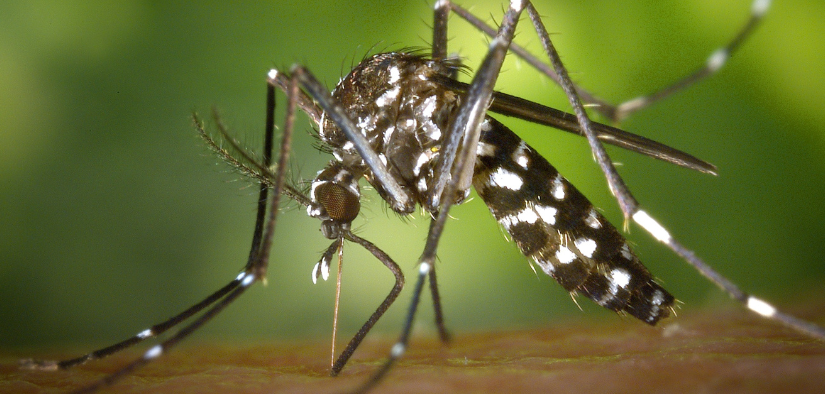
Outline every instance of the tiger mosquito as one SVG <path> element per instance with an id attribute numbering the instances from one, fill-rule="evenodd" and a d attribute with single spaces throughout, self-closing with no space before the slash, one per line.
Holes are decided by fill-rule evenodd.
<path id="1" fill-rule="evenodd" d="M 282 194 L 306 207 L 308 215 L 321 220 L 322 234 L 333 241 L 313 270 L 312 280 L 328 277 L 332 260 L 347 240 L 367 249 L 395 275 L 395 286 L 334 362 L 330 373 L 337 376 L 371 328 L 396 299 L 406 281 L 400 267 L 378 247 L 351 232 L 351 222 L 360 214 L 360 178 L 365 178 L 397 214 L 408 215 L 419 206 L 433 218 L 419 263 L 413 297 L 401 335 L 386 361 L 357 391 L 363 393 L 379 383 L 406 349 L 421 294 L 428 279 L 441 340 L 448 341 L 434 269 L 437 247 L 451 206 L 464 202 L 473 186 L 501 226 L 505 228 L 523 254 L 531 258 L 535 267 L 557 280 L 567 291 L 584 295 L 605 308 L 632 316 L 652 326 L 672 313 L 675 300 L 644 267 L 617 229 L 572 185 L 539 154 L 505 126 L 486 114 L 490 111 L 584 135 L 627 221 L 634 221 L 750 311 L 818 339 L 825 339 L 825 328 L 785 314 L 761 299 L 751 296 L 712 269 L 641 208 L 616 171 L 601 143 L 607 143 L 704 173 L 715 174 L 714 166 L 683 152 L 589 119 L 582 102 L 612 121 L 618 121 L 719 70 L 762 19 L 771 2 L 754 0 L 748 22 L 728 45 L 712 53 L 702 68 L 663 90 L 613 106 L 572 83 L 536 10 L 528 0 L 512 0 L 497 31 L 449 0 L 438 0 L 435 4 L 431 56 L 401 51 L 377 54 L 364 59 L 330 92 L 305 68 L 296 64 L 288 74 L 271 69 L 268 79 L 264 152 L 259 161 L 237 144 L 215 114 L 219 134 L 229 149 L 205 132 L 201 120 L 195 115 L 195 125 L 206 141 L 223 159 L 260 182 L 257 216 L 247 265 L 234 280 L 192 307 L 121 342 L 76 358 L 62 361 L 23 360 L 24 367 L 49 370 L 66 369 L 107 356 L 161 334 L 203 312 L 177 332 L 113 374 L 78 391 L 90 392 L 115 383 L 119 378 L 161 356 L 224 309 L 254 283 L 265 279 Z M 493 90 L 506 53 L 512 52 L 563 87 L 575 114 L 569 114 Z M 296 110 L 300 108 L 318 125 L 317 138 L 335 159 L 312 180 L 309 194 L 285 182 Z M 452 12 L 492 38 L 487 54 L 468 85 L 457 80 L 455 75 L 465 69 L 458 59 L 447 56 L 447 19 Z M 517 23 L 525 9 L 541 41 L 550 66 L 512 42 Z M 275 89 L 284 90 L 288 100 L 278 161 L 273 166 Z"/>

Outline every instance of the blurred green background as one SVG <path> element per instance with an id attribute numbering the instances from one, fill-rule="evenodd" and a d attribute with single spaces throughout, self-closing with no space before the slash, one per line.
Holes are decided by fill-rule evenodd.
<path id="1" fill-rule="evenodd" d="M 284 1 L 267 3 L 94 1 L 62 2 L 27 1 L 0 4 L 0 344 L 5 349 L 73 344 L 99 345 L 124 338 L 185 308 L 231 280 L 245 262 L 254 217 L 256 189 L 213 156 L 197 137 L 189 116 L 193 110 L 206 115 L 215 104 L 234 133 L 252 148 L 260 145 L 264 114 L 265 74 L 270 67 L 302 62 L 330 87 L 369 51 L 426 45 L 430 41 L 431 5 L 429 1 Z M 719 177 L 705 176 L 613 148 L 610 152 L 637 198 L 685 244 L 742 287 L 788 308 L 805 303 L 825 290 L 825 210 L 822 205 L 825 176 L 825 44 L 825 2 L 814 0 L 776 3 L 764 24 L 720 74 L 623 122 L 623 127 L 707 159 L 719 166 Z M 748 15 L 749 1 L 656 1 L 534 1 L 575 79 L 593 92 L 618 102 L 646 93 L 690 72 L 737 31 Z M 583 313 L 550 277 L 535 275 L 478 198 L 454 210 L 440 252 L 440 281 L 449 328 L 462 331 L 558 324 L 568 318 L 635 324 L 582 300 Z M 328 242 L 300 208 L 281 216 L 267 287 L 257 286 L 195 337 L 231 341 L 301 338 L 329 340 L 335 282 L 311 284 L 310 271 Z M 504 118 L 617 224 L 621 218 L 583 139 Z M 380 302 L 392 284 L 392 275 L 370 256 L 350 244 L 345 256 L 341 338 L 350 336 Z M 386 250 L 410 276 L 422 247 L 428 221 L 418 216 L 404 223 L 373 193 L 369 194 L 357 226 L 360 234 Z M 634 225 L 630 237 L 643 261 L 690 310 L 733 305 L 726 297 Z M 560 90 L 511 56 L 496 88 L 568 110 Z M 487 40 L 454 16 L 450 25 L 451 48 L 477 67 Z M 330 159 L 312 149 L 306 119 L 302 117 L 292 163 L 296 173 L 308 179 Z M 397 333 L 409 296 L 410 285 L 376 330 Z M 502 0 L 473 5 L 473 12 L 488 20 L 502 16 Z M 538 41 L 524 20 L 517 40 L 538 53 Z M 433 331 L 427 299 L 416 325 L 424 333 Z"/>

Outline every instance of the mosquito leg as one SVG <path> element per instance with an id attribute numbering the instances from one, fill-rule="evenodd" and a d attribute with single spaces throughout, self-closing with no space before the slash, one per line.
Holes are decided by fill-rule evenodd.
<path id="1" fill-rule="evenodd" d="M 21 367 L 28 369 L 50 370 L 67 369 L 97 359 L 103 358 L 135 345 L 147 339 L 155 337 L 174 327 L 221 299 L 241 284 L 243 272 L 237 278 L 196 304 L 165 321 L 154 325 L 125 340 L 101 349 L 97 350 L 76 358 L 61 361 L 21 359 Z M 258 209 L 253 235 L 253 239 L 247 264 L 246 269 L 250 267 L 260 244 L 268 190 L 267 186 L 262 184 L 259 192 Z M 267 94 L 267 110 L 264 162 L 268 166 L 271 162 L 271 154 L 273 141 L 274 119 L 274 89 L 270 87 Z M 195 117 L 196 126 L 202 131 L 202 128 Z"/>
<path id="2" fill-rule="evenodd" d="M 378 370 L 371 375 L 368 381 L 353 391 L 355 393 L 364 393 L 379 384 L 395 363 L 405 352 L 408 342 L 413 320 L 418 306 L 425 282 L 431 267 L 429 263 L 423 262 L 419 265 L 419 270 L 413 294 L 413 298 L 410 304 L 409 308 L 400 339 L 396 343 L 392 348 L 389 357 L 381 366 Z"/>
<path id="3" fill-rule="evenodd" d="M 543 62 L 516 43 L 510 43 L 510 50 L 540 72 L 550 78 L 558 84 L 560 84 L 560 79 L 552 67 Z M 443 8 L 454 12 L 470 24 L 491 37 L 495 37 L 497 31 L 465 9 L 455 4 L 448 0 L 441 0 Z M 609 108 L 613 105 L 597 97 L 590 93 L 582 87 L 576 87 L 578 93 L 584 102 L 594 105 L 597 111 L 602 112 L 601 108 Z"/>
<path id="4" fill-rule="evenodd" d="M 432 269 L 435 259 L 437 247 L 447 219 L 449 208 L 454 204 L 454 198 L 459 191 L 467 190 L 472 177 L 473 161 L 480 134 L 481 123 L 486 115 L 486 110 L 490 102 L 496 79 L 513 36 L 520 14 L 524 7 L 524 1 L 513 0 L 503 19 L 499 32 L 491 43 L 489 51 L 478 70 L 469 89 L 465 99 L 458 111 L 442 146 L 439 162 L 434 173 L 435 185 L 431 186 L 429 200 L 427 204 L 431 207 L 439 206 L 438 213 L 430 228 L 424 251 L 419 261 L 419 271 L 413 296 L 400 338 L 393 347 L 387 360 L 370 378 L 367 382 L 355 391 L 360 393 L 365 392 L 380 382 L 395 362 L 406 350 L 412 325 L 424 284 Z M 456 151 L 460 143 L 463 147 L 461 156 L 456 159 Z M 453 170 L 453 163 L 457 164 Z"/>
<path id="5" fill-rule="evenodd" d="M 151 348 L 140 358 L 128 364 L 117 371 L 90 385 L 73 392 L 73 394 L 90 393 L 104 387 L 110 386 L 121 378 L 128 375 L 137 369 L 147 364 L 167 351 L 179 342 L 199 328 L 220 312 L 246 290 L 255 280 L 255 276 L 250 273 L 241 279 L 240 286 L 237 287 L 226 296 L 188 325 L 184 327 L 167 340 Z"/>
<path id="6" fill-rule="evenodd" d="M 614 122 L 618 122 L 635 112 L 651 105 L 697 82 L 710 76 L 720 70 L 730 57 L 751 34 L 767 12 L 772 0 L 753 0 L 750 16 L 747 22 L 728 44 L 712 52 L 703 66 L 691 74 L 660 90 L 644 96 L 637 97 L 606 109 L 611 112 L 610 117 Z"/>
<path id="7" fill-rule="evenodd" d="M 245 271 L 250 270 L 260 250 L 261 239 L 262 235 L 266 212 L 266 206 L 268 195 L 268 186 L 262 182 L 259 187 L 259 196 L 257 205 L 256 218 L 252 243 Z M 267 93 L 264 149 L 263 166 L 270 167 L 272 160 L 272 154 L 274 142 L 275 114 L 275 107 L 276 107 L 274 86 L 267 85 Z M 279 172 L 283 172 L 283 169 L 279 167 Z M 225 128 L 221 127 L 222 131 Z"/>
<path id="8" fill-rule="evenodd" d="M 435 322 L 437 328 L 439 332 L 439 336 L 442 342 L 446 343 L 450 341 L 451 336 L 446 327 L 444 321 L 444 315 L 442 307 L 440 295 L 438 287 L 435 269 L 431 269 L 429 275 L 430 290 L 434 308 Z M 436 221 L 431 221 L 430 225 L 433 226 Z"/>
<path id="9" fill-rule="evenodd" d="M 258 279 L 263 279 L 269 262 L 269 256 L 270 252 L 279 210 L 280 197 L 284 188 L 287 166 L 290 152 L 294 126 L 296 105 L 298 101 L 298 82 L 296 77 L 292 76 L 287 92 L 288 99 L 280 149 L 278 158 L 276 178 L 274 181 L 273 195 L 270 201 L 269 216 L 262 240 L 262 244 L 250 270 L 252 273 L 256 274 Z M 268 87 L 268 95 L 274 96 L 274 87 L 270 84 Z M 274 133 L 274 122 L 272 129 L 268 129 L 268 133 Z"/>
<path id="10" fill-rule="evenodd" d="M 429 279 L 431 295 L 433 300 L 435 315 L 435 323 L 439 332 L 439 336 L 442 342 L 447 343 L 451 340 L 451 336 L 444 323 L 444 316 L 441 303 L 440 295 L 437 283 L 435 270 L 434 269 L 429 272 Z"/>
<path id="11" fill-rule="evenodd" d="M 446 58 L 447 54 L 447 41 L 448 19 L 450 8 L 450 2 L 447 0 L 438 0 L 434 5 L 433 39 L 432 46 L 432 51 L 431 55 L 433 59 L 441 60 Z"/>
<path id="12" fill-rule="evenodd" d="M 523 1 L 513 0 L 509 9 L 505 15 L 498 33 L 491 43 L 488 52 L 477 71 L 466 94 L 466 99 L 457 112 L 444 141 L 439 160 L 434 172 L 435 183 L 429 190 L 430 197 L 427 204 L 430 211 L 438 211 L 445 216 L 453 202 L 456 191 L 462 192 L 469 189 L 472 178 L 473 165 L 480 134 L 480 127 L 490 103 L 494 86 L 513 36 L 523 5 Z M 450 178 L 456 187 L 452 194 L 446 191 L 445 186 Z M 455 157 L 459 146 L 463 146 L 461 159 Z M 452 164 L 458 160 L 455 171 Z"/>
<path id="13" fill-rule="evenodd" d="M 606 177 L 612 194 L 616 197 L 625 216 L 625 221 L 629 219 L 638 207 L 638 203 L 629 192 L 623 181 L 613 166 L 612 162 L 597 137 L 593 129 L 592 123 L 585 111 L 581 101 L 577 95 L 574 85 L 562 63 L 550 39 L 549 34 L 541 21 L 539 16 L 532 4 L 528 2 L 528 13 L 539 36 L 542 44 L 553 66 L 560 78 L 561 86 L 568 98 L 578 122 L 588 141 L 594 156 Z"/>
<path id="14" fill-rule="evenodd" d="M 716 175 L 716 167 L 712 164 L 671 147 L 608 125 L 592 122 L 593 128 L 601 142 L 611 144 L 618 147 L 687 168 L 705 173 Z M 575 115 L 514 96 L 499 92 L 494 90 L 493 99 L 488 111 L 522 119 L 533 123 L 545 125 L 581 136 L 585 136 Z M 439 76 L 432 78 L 443 86 L 458 92 L 466 92 L 470 85 L 453 79 Z"/>
<path id="15" fill-rule="evenodd" d="M 294 94 L 288 102 L 287 112 L 279 159 L 277 175 L 269 208 L 269 216 L 265 217 L 267 194 L 266 185 L 262 185 L 258 213 L 249 260 L 244 271 L 229 285 L 234 287 L 222 298 L 218 297 L 214 306 L 206 311 L 165 341 L 149 349 L 143 356 L 93 384 L 77 391 L 77 393 L 89 393 L 110 385 L 140 367 L 160 356 L 208 322 L 236 299 L 251 285 L 259 280 L 263 280 L 268 262 L 268 257 L 277 218 L 279 199 L 284 181 L 286 164 L 290 147 L 296 101 Z M 274 98 L 274 86 L 270 84 L 267 89 L 267 114 L 264 164 L 268 166 L 271 161 L 271 152 L 273 144 L 275 103 Z M 292 81 L 290 92 L 297 90 L 297 85 Z"/>
<path id="16" fill-rule="evenodd" d="M 434 5 L 433 39 L 432 44 L 432 58 L 439 60 L 447 58 L 447 39 L 449 8 L 449 1 L 439 0 Z M 441 304 L 440 296 L 437 285 L 435 270 L 431 270 L 429 275 L 430 281 L 430 287 L 435 315 L 435 323 L 442 341 L 446 343 L 450 340 L 450 335 L 444 323 L 444 316 Z"/>
<path id="17" fill-rule="evenodd" d="M 576 96 L 574 88 L 545 28 L 532 4 L 528 4 L 527 11 L 547 53 L 562 82 L 562 87 L 567 95 L 581 126 L 590 144 L 593 154 L 606 177 L 611 191 L 618 201 L 626 220 L 632 219 L 659 241 L 664 244 L 690 264 L 713 283 L 747 308 L 761 316 L 779 321 L 795 330 L 820 339 L 825 340 L 825 328 L 804 321 L 779 311 L 774 307 L 762 300 L 749 295 L 714 270 L 691 251 L 676 241 L 667 230 L 641 208 L 622 180 L 592 129 L 591 123 L 585 112 L 580 99 Z"/>
<path id="18" fill-rule="evenodd" d="M 592 94 L 580 86 L 573 85 L 579 97 L 596 111 L 614 122 L 618 122 L 635 112 L 644 108 L 717 72 L 735 51 L 751 34 L 767 12 L 770 6 L 771 0 L 753 0 L 750 17 L 746 23 L 729 43 L 711 54 L 701 68 L 688 76 L 656 92 L 615 105 Z M 515 43 L 511 43 L 511 50 L 522 59 L 558 84 L 562 85 L 561 78 L 555 70 L 520 46 Z M 447 3 L 441 6 L 454 12 L 473 26 L 493 38 L 497 34 L 495 30 L 463 8 L 447 0 L 442 0 L 438 3 Z"/>
<path id="19" fill-rule="evenodd" d="M 84 364 L 89 361 L 103 358 L 135 345 L 147 339 L 155 337 L 161 334 L 186 320 L 223 297 L 239 285 L 240 281 L 236 279 L 198 303 L 179 314 L 163 322 L 142 331 L 130 338 L 104 348 L 97 350 L 76 358 L 61 361 L 24 359 L 20 361 L 21 367 L 26 369 L 45 370 L 60 370 L 67 369 Z"/>
<path id="20" fill-rule="evenodd" d="M 361 342 L 370 330 L 396 299 L 402 290 L 405 283 L 404 276 L 400 268 L 387 254 L 370 242 L 355 235 L 348 231 L 345 234 L 346 239 L 360 245 L 369 251 L 391 271 L 395 277 L 395 283 L 389 294 L 351 340 L 333 365 L 330 375 L 334 376 L 338 375 Z"/>

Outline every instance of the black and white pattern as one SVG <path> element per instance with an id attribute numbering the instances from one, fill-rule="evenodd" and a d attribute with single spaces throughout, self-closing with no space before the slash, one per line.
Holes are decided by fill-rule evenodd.
<path id="1" fill-rule="evenodd" d="M 499 223 L 506 229 L 522 252 L 533 260 L 540 270 L 556 279 L 566 290 L 582 294 L 608 309 L 625 312 L 651 325 L 669 315 L 675 298 L 655 282 L 652 276 L 630 249 L 625 240 L 582 194 L 527 144 L 495 119 L 488 117 L 483 124 L 475 170 L 473 185 Z"/>
<path id="2" fill-rule="evenodd" d="M 573 185 L 568 182 L 542 157 L 503 125 L 489 116 L 482 123 L 472 184 L 496 218 L 511 235 L 522 252 L 569 291 L 582 294 L 608 309 L 625 312 L 650 324 L 668 316 L 674 298 L 653 280 L 652 276 L 633 253 L 622 236 Z M 445 133 L 460 106 L 460 96 L 436 82 L 454 70 L 455 65 L 405 53 L 382 53 L 364 60 L 337 85 L 331 96 L 344 107 L 381 161 L 409 199 L 435 215 L 439 207 L 427 206 L 434 178 L 434 172 Z M 339 127 L 327 118 L 319 131 L 319 137 L 331 150 L 335 158 L 329 168 L 345 167 L 354 173 L 362 173 L 382 197 L 389 200 L 388 194 Z M 470 191 L 466 188 L 453 197 L 454 203 L 461 203 Z M 321 180 L 317 177 L 312 190 Z"/>
<path id="3" fill-rule="evenodd" d="M 419 262 L 412 302 L 399 341 L 392 347 L 388 359 L 358 391 L 363 392 L 378 384 L 406 349 L 421 294 L 428 280 L 441 339 L 447 340 L 434 268 L 437 249 L 451 206 L 463 202 L 474 186 L 498 222 L 505 228 L 521 251 L 543 272 L 557 280 L 568 291 L 581 294 L 608 309 L 631 315 L 651 325 L 670 315 L 675 300 L 640 262 L 624 239 L 590 202 L 536 151 L 488 114 L 488 110 L 548 125 L 585 136 L 627 220 L 632 219 L 748 309 L 817 338 L 825 338 L 825 329 L 781 312 L 769 304 L 743 292 L 676 241 L 670 233 L 639 206 L 619 176 L 601 143 L 609 143 L 698 171 L 713 172 L 713 166 L 677 150 L 589 120 L 580 101 L 599 104 L 596 109 L 615 121 L 721 68 L 731 54 L 766 12 L 769 1 L 755 0 L 750 21 L 728 46 L 714 52 L 699 71 L 661 92 L 613 107 L 572 84 L 536 11 L 528 1 L 512 0 L 496 31 L 478 21 L 469 12 L 447 0 L 438 0 L 434 6 L 432 56 L 399 52 L 382 53 L 363 60 L 330 93 L 307 69 L 296 65 L 288 74 L 272 69 L 268 79 L 266 137 L 263 158 L 257 159 L 238 146 L 218 120 L 222 143 L 205 133 L 200 118 L 194 120 L 209 145 L 231 165 L 260 181 L 257 218 L 247 265 L 230 283 L 188 309 L 121 342 L 74 359 L 57 362 L 26 360 L 24 366 L 37 369 L 65 369 L 111 354 L 161 334 L 187 320 L 191 322 L 113 374 L 81 391 L 89 392 L 105 386 L 163 354 L 223 310 L 253 284 L 265 280 L 270 258 L 279 258 L 270 254 L 282 194 L 306 206 L 308 215 L 320 220 L 323 235 L 333 241 L 312 271 L 312 280 L 329 278 L 331 260 L 347 240 L 366 249 L 393 273 L 396 282 L 381 304 L 332 363 L 331 374 L 339 373 L 371 328 L 395 300 L 406 282 L 397 264 L 378 247 L 352 233 L 350 225 L 360 212 L 360 178 L 365 178 L 396 213 L 409 214 L 419 206 L 434 218 Z M 560 84 L 567 94 L 576 115 L 567 114 L 493 90 L 506 53 L 513 52 Z M 335 158 L 312 181 L 308 195 L 285 182 L 296 107 L 304 111 L 318 124 L 318 138 Z M 453 12 L 493 37 L 487 54 L 468 85 L 454 79 L 460 64 L 447 58 L 447 17 Z M 522 12 L 527 12 L 552 64 L 552 70 L 512 42 Z M 278 162 L 273 164 L 275 88 L 287 92 L 288 102 Z"/>

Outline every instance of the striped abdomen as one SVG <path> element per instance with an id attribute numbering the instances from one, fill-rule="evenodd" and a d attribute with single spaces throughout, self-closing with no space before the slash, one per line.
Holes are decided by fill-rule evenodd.
<path id="1" fill-rule="evenodd" d="M 553 277 L 568 291 L 580 293 L 606 308 L 619 312 L 625 312 L 651 325 L 668 316 L 675 298 L 655 282 L 653 277 L 630 249 L 624 238 L 577 189 L 561 176 L 555 168 L 504 125 L 489 117 L 483 123 L 473 181 L 473 185 L 499 223 L 504 226 L 524 255 L 530 257 L 542 271 Z"/>

